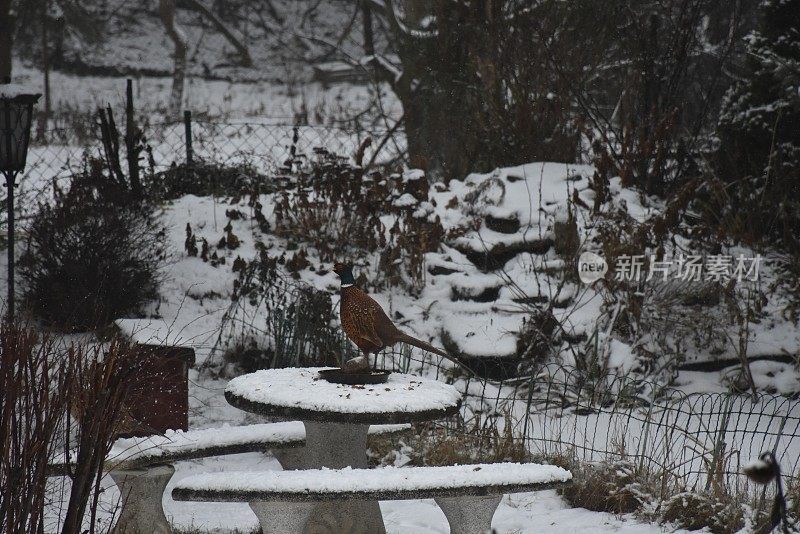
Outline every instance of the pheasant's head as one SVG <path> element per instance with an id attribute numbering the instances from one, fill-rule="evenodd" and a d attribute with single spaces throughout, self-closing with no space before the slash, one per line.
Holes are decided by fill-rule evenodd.
<path id="1" fill-rule="evenodd" d="M 352 264 L 345 264 L 340 262 L 336 262 L 334 266 L 333 271 L 340 277 L 341 281 L 341 285 L 344 287 L 353 285 L 355 282 L 352 271 Z"/>

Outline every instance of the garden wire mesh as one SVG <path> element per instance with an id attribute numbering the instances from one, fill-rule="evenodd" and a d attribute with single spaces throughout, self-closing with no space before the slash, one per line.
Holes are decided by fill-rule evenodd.
<path id="1" fill-rule="evenodd" d="M 514 434 L 534 457 L 549 458 L 568 456 L 580 461 L 596 462 L 625 460 L 644 470 L 661 475 L 665 474 L 689 487 L 707 488 L 718 481 L 733 489 L 748 486 L 740 471 L 744 465 L 765 451 L 772 451 L 781 464 L 786 478 L 797 478 L 800 467 L 800 401 L 795 397 L 762 394 L 757 397 L 732 393 L 691 393 L 618 375 L 589 379 L 574 369 L 554 364 L 546 366 L 537 374 L 503 381 L 491 381 L 454 371 L 450 363 L 430 354 L 421 359 L 400 351 L 381 356 L 379 365 L 398 371 L 411 370 L 453 382 L 463 393 L 462 409 L 458 419 L 440 423 L 453 432 L 473 428 L 470 422 L 480 417 L 484 425 L 512 423 Z M 642 391 L 659 391 L 656 397 L 648 398 Z"/>

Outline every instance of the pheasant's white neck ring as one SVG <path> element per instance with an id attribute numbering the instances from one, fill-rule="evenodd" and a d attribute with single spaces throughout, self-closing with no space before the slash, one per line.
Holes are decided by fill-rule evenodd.
<path id="1" fill-rule="evenodd" d="M 351 287 L 355 284 L 341 284 L 341 288 L 346 288 Z"/>

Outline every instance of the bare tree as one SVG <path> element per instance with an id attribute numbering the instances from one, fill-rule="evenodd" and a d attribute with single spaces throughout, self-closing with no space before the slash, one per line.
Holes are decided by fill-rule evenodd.
<path id="1" fill-rule="evenodd" d="M 178 27 L 175 19 L 176 13 L 176 0 L 159 0 L 159 14 L 166 31 L 174 45 L 174 54 L 173 79 L 169 103 L 169 111 L 174 115 L 180 111 L 182 105 L 184 86 L 186 71 L 186 58 L 188 46 L 186 36 L 182 30 Z"/>
<path id="2" fill-rule="evenodd" d="M 14 37 L 16 16 L 12 11 L 12 0 L 0 0 L 0 84 L 6 79 L 10 79 L 12 71 L 12 53 Z"/>
<path id="3" fill-rule="evenodd" d="M 176 12 L 179 2 L 175 0 L 159 0 L 159 14 L 167 34 L 173 42 L 175 49 L 174 53 L 173 80 L 169 104 L 169 112 L 176 115 L 180 110 L 182 104 L 187 62 L 188 39 L 182 28 L 176 22 Z M 253 63 L 249 49 L 213 12 L 197 0 L 181 0 L 181 5 L 195 11 L 210 22 L 215 29 L 235 48 L 241 59 L 241 64 L 246 67 L 251 67 Z"/>
<path id="4" fill-rule="evenodd" d="M 468 172 L 486 170 L 500 164 L 512 164 L 539 158 L 561 161 L 573 161 L 577 153 L 577 136 L 570 129 L 569 102 L 545 68 L 546 62 L 542 47 L 531 38 L 531 29 L 541 23 L 539 6 L 510 0 L 406 2 L 402 12 L 393 0 L 373 1 L 370 7 L 385 20 L 389 39 L 401 60 L 398 65 L 391 64 L 387 57 L 377 56 L 373 63 L 402 103 L 411 165 L 428 169 L 430 175 L 448 179 L 464 176 Z"/>
<path id="5" fill-rule="evenodd" d="M 446 179 L 535 159 L 571 162 L 581 157 L 581 135 L 600 136 L 624 179 L 655 193 L 664 193 L 678 174 L 693 166 L 685 155 L 695 149 L 700 135 L 708 132 L 725 87 L 731 82 L 722 73 L 730 62 L 732 45 L 741 34 L 742 4 L 752 4 L 754 0 L 738 0 L 732 4 L 715 0 L 683 0 L 679 2 L 658 2 L 651 0 L 589 0 L 582 2 L 503 0 L 426 1 L 412 0 L 368 0 L 371 11 L 380 18 L 388 41 L 400 62 L 391 62 L 388 55 L 376 55 L 372 63 L 402 102 L 410 162 Z"/>

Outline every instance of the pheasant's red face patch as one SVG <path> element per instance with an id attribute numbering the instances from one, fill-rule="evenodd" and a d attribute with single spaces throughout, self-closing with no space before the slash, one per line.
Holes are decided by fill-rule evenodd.
<path id="1" fill-rule="evenodd" d="M 344 264 L 340 262 L 336 262 L 334 265 L 333 270 L 336 274 L 341 276 L 341 274 L 345 271 L 345 267 L 346 268 Z"/>

